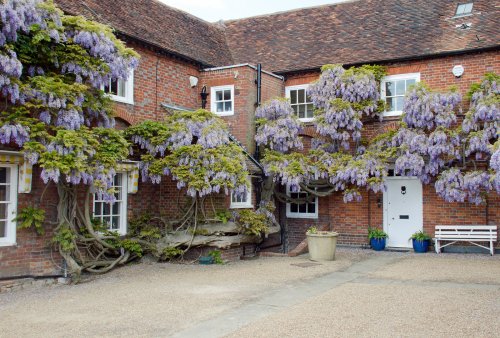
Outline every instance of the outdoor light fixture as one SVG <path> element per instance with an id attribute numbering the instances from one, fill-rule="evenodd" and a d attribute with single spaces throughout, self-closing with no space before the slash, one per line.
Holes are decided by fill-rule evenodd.
<path id="1" fill-rule="evenodd" d="M 194 76 L 189 76 L 189 80 L 191 88 L 193 88 L 197 86 L 198 82 L 198 78 Z"/>
<path id="2" fill-rule="evenodd" d="M 401 194 L 405 195 L 407 192 L 406 186 L 402 186 L 401 189 Z"/>
<path id="3" fill-rule="evenodd" d="M 453 67 L 452 72 L 455 77 L 459 78 L 463 75 L 464 71 L 464 67 L 461 65 L 457 65 Z"/>
<path id="4" fill-rule="evenodd" d="M 209 94 L 208 92 L 207 94 L 207 90 L 206 86 L 203 86 L 202 90 L 200 94 L 201 97 L 202 109 L 205 109 L 206 107 L 207 102 L 207 98 Z"/>
<path id="5" fill-rule="evenodd" d="M 380 208 L 382 207 L 382 200 L 379 196 L 377 199 L 377 207 Z"/>

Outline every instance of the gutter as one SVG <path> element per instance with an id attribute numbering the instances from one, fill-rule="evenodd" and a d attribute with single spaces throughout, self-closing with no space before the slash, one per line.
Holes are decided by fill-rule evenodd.
<path id="1" fill-rule="evenodd" d="M 216 71 L 221 70 L 244 67 L 249 67 L 257 71 L 259 67 L 248 63 L 241 63 L 243 64 L 238 64 L 226 66 L 217 67 L 207 68 L 202 69 L 201 71 L 206 72 Z M 284 81 L 284 76 L 278 75 L 272 72 L 267 71 L 265 70 L 261 70 L 261 72 Z"/>

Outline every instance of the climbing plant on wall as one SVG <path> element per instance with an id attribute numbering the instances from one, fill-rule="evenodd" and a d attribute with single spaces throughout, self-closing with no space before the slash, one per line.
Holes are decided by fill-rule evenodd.
<path id="1" fill-rule="evenodd" d="M 138 55 L 116 38 L 110 28 L 82 17 L 64 15 L 51 1 L 31 0 L 4 0 L 0 5 L 0 93 L 1 97 L 0 130 L 0 143 L 11 149 L 20 149 L 24 154 L 25 160 L 42 168 L 41 177 L 46 184 L 56 184 L 59 194 L 58 215 L 56 229 L 55 243 L 73 273 L 78 274 L 83 270 L 102 272 L 129 260 L 133 254 L 117 242 L 116 236 L 98 231 L 89 214 L 89 190 L 92 185 L 96 193 L 106 200 L 113 201 L 115 196 L 112 186 L 118 162 L 128 158 L 128 143 L 119 131 L 115 130 L 110 101 L 101 89 L 112 81 L 127 78 L 130 71 L 137 65 Z M 76 187 L 80 184 L 88 186 L 87 200 L 84 208 L 78 203 Z"/>
<path id="2" fill-rule="evenodd" d="M 293 109 L 287 101 L 276 99 L 269 102 L 256 111 L 258 126 L 256 140 L 259 145 L 265 148 L 263 162 L 266 173 L 274 182 L 288 186 L 291 192 L 300 190 L 308 192 L 310 197 L 300 200 L 294 200 L 277 190 L 273 192 L 282 201 L 305 202 L 309 198 L 341 192 L 345 202 L 361 199 L 360 188 L 377 192 L 385 190 L 384 182 L 390 168 L 394 167 L 395 173 L 404 176 L 416 176 L 425 184 L 434 183 L 437 194 L 447 201 L 467 201 L 478 204 L 484 201 L 485 194 L 495 189 L 499 194 L 499 91 L 497 85 L 499 77 L 489 73 L 481 83 L 472 87 L 469 94 L 470 107 L 461 122 L 457 117 L 462 99 L 459 93 L 452 90 L 446 93 L 433 92 L 424 84 L 418 84 L 410 88 L 405 98 L 405 103 L 401 120 L 396 128 L 369 140 L 362 140 L 363 122 L 382 118 L 384 103 L 379 101 L 379 81 L 384 72 L 382 68 L 369 66 L 346 69 L 339 65 L 328 65 L 323 67 L 319 80 L 309 86 L 308 93 L 315 108 L 313 126 L 315 134 L 311 141 L 311 147 L 305 151 L 299 135 L 305 127 L 294 115 Z"/>

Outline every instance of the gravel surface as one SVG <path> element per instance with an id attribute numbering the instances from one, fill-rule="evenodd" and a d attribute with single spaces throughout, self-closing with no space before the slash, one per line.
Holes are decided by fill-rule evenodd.
<path id="1" fill-rule="evenodd" d="M 347 251 L 337 253 L 337 260 L 305 268 L 293 265 L 310 262 L 305 255 L 295 258 L 281 257 L 262 258 L 255 260 L 234 262 L 223 266 L 213 265 L 208 266 L 172 264 L 138 264 L 118 269 L 93 281 L 72 286 L 45 287 L 40 289 L 0 294 L 0 337 L 20 337 L 117 336 L 165 336 L 205 319 L 210 318 L 239 305 L 254 300 L 263 294 L 284 285 L 313 278 L 348 267 L 354 262 L 362 260 L 365 256 L 355 251 Z"/>
<path id="2" fill-rule="evenodd" d="M 500 255 L 492 257 L 485 255 L 444 255 L 384 252 L 339 248 L 336 261 L 305 267 L 299 266 L 310 262 L 306 256 L 294 257 L 273 257 L 232 263 L 222 266 L 210 266 L 169 264 L 140 264 L 124 267 L 79 285 L 50 287 L 0 294 L 0 337 L 87 337 L 91 336 L 124 337 L 165 337 L 196 326 L 206 320 L 230 318 L 234 310 L 250 304 L 261 303 L 279 291 L 296 290 L 296 286 L 307 284 L 330 274 L 351 276 L 349 282 L 330 287 L 318 296 L 307 297 L 304 302 L 288 307 L 277 307 L 268 317 L 246 323 L 231 334 L 232 337 L 300 337 L 361 336 L 497 336 L 500 331 Z M 384 259 L 380 269 L 363 273 L 372 260 Z"/>

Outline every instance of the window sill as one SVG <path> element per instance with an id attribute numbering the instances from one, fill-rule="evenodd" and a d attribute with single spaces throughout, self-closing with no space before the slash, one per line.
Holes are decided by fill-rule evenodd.
<path id="1" fill-rule="evenodd" d="M 233 116 L 234 114 L 234 112 L 220 112 L 222 113 L 213 112 L 215 115 L 220 116 Z"/>
<path id="2" fill-rule="evenodd" d="M 299 118 L 299 121 L 307 123 L 307 122 L 311 122 L 315 121 L 315 118 Z"/>
<path id="3" fill-rule="evenodd" d="M 318 215 L 316 214 L 293 214 L 287 213 L 286 216 L 287 218 L 296 219 L 318 219 Z"/>
<path id="4" fill-rule="evenodd" d="M 3 247 L 13 247 L 17 246 L 17 243 L 15 242 L 0 242 L 0 248 Z"/>
<path id="5" fill-rule="evenodd" d="M 109 94 L 108 97 L 112 100 L 116 102 L 124 103 L 127 104 L 134 105 L 134 100 L 132 99 L 119 96 Z"/>
<path id="6" fill-rule="evenodd" d="M 252 209 L 255 207 L 252 205 L 248 205 L 248 204 L 246 205 L 230 205 L 230 209 Z"/>
<path id="7" fill-rule="evenodd" d="M 403 111 L 393 111 L 389 112 L 385 112 L 383 113 L 383 117 L 384 117 L 401 116 L 403 113 Z"/>

